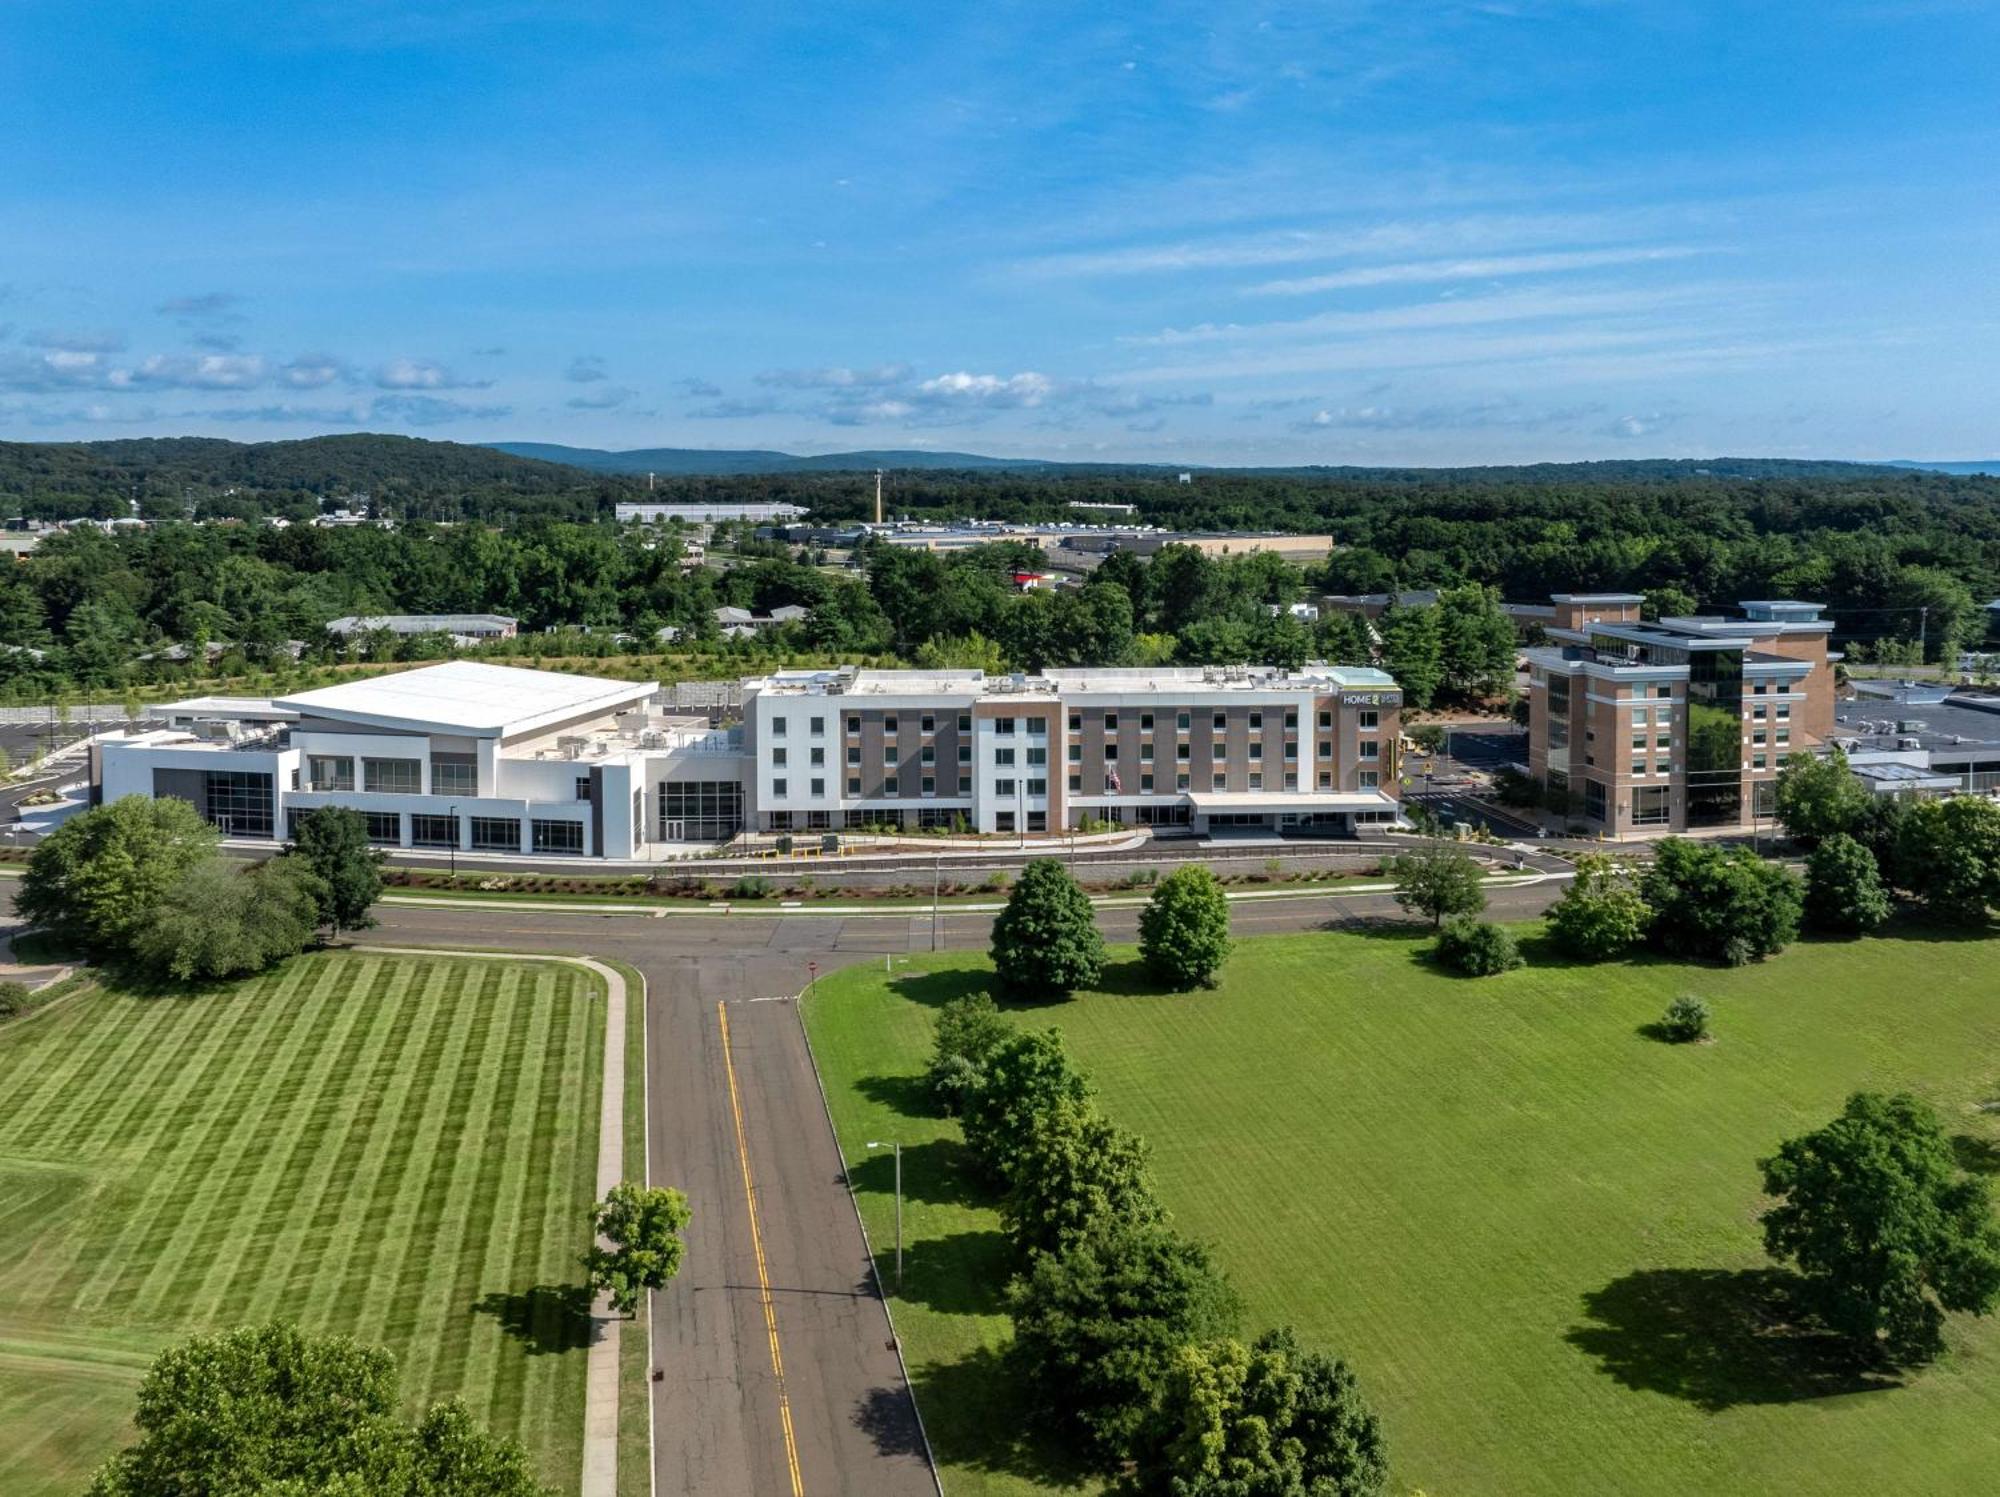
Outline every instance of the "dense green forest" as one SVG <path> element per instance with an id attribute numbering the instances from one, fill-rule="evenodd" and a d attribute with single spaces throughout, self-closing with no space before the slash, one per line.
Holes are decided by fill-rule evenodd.
<path id="1" fill-rule="evenodd" d="M 0 495 L 21 516 L 148 514 L 159 523 L 110 535 L 87 527 L 52 535 L 0 576 L 0 684 L 12 699 L 140 685 L 288 659 L 330 660 L 329 617 L 369 612 L 496 611 L 520 617 L 524 632 L 589 628 L 592 650 L 657 651 L 659 629 L 676 630 L 675 649 L 745 661 L 806 652 L 1017 668 L 1084 663 L 1375 660 L 1446 693 L 1477 691 L 1489 666 L 1493 597 L 1533 600 L 1564 589 L 1642 591 L 1656 613 L 1727 607 L 1744 598 L 1798 596 L 1828 604 L 1839 644 L 1892 659 L 1916 649 L 1935 661 L 1985 636 L 1985 601 L 2000 595 L 2000 480 L 1840 465 L 1635 463 L 1440 472 L 1200 473 L 1189 485 L 1156 473 L 899 472 L 890 479 L 897 510 L 934 516 L 1056 517 L 1075 501 L 1134 503 L 1151 524 L 1190 529 L 1279 528 L 1333 537 L 1327 560 L 1303 570 L 1260 556 L 1211 561 L 1186 548 L 1112 557 L 1082 588 L 1018 596 L 1004 574 L 1041 558 L 1003 545 L 948 558 L 867 546 L 849 570 L 765 541 L 720 548 L 709 566 L 684 567 L 677 533 L 616 526 L 610 510 L 645 484 L 454 444 L 356 435 L 253 446 L 202 439 L 0 446 Z M 657 498 L 789 498 L 828 518 L 857 515 L 872 502 L 872 475 L 814 473 L 663 481 Z M 1311 593 L 1451 588 L 1444 606 L 1389 620 L 1373 639 L 1343 616 L 1301 625 L 1280 610 Z M 754 643 L 718 640 L 712 610 L 803 605 L 811 617 Z M 396 519 L 395 529 L 263 525 L 257 520 L 361 503 Z M 364 641 L 363 652 L 409 658 L 442 651 L 443 640 Z"/>

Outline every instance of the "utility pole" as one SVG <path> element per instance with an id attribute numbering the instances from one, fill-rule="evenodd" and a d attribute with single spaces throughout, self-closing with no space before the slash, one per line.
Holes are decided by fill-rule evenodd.
<path id="1" fill-rule="evenodd" d="M 939 950 L 939 907 L 941 895 L 941 874 L 942 854 L 938 853 L 934 860 L 934 887 L 931 929 L 931 948 L 934 953 Z"/>
<path id="2" fill-rule="evenodd" d="M 1923 605 L 1920 610 L 1919 659 L 1917 663 L 1920 667 L 1924 663 L 1927 647 L 1927 627 L 1928 605 Z"/>
<path id="3" fill-rule="evenodd" d="M 874 523 L 880 527 L 884 522 L 884 505 L 883 494 L 884 470 L 877 469 L 874 476 L 875 481 Z"/>

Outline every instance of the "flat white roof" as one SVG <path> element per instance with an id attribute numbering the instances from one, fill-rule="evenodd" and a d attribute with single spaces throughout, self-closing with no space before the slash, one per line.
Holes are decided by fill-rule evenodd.
<path id="1" fill-rule="evenodd" d="M 485 737 L 513 736 L 595 712 L 610 713 L 646 700 L 659 688 L 656 682 L 633 682 L 467 661 L 454 661 L 305 692 L 278 700 L 277 705 L 308 715 L 408 731 L 443 732 Z"/>
<path id="2" fill-rule="evenodd" d="M 165 704 L 149 715 L 205 718 L 214 720 L 295 721 L 296 712 L 277 706 L 271 699 L 209 695 L 191 698 Z"/>
<path id="3" fill-rule="evenodd" d="M 1274 811 L 1325 812 L 1396 809 L 1397 801 L 1378 790 L 1343 792 L 1303 791 L 1280 791 L 1188 792 L 1188 799 L 1194 810 L 1205 814 Z"/>

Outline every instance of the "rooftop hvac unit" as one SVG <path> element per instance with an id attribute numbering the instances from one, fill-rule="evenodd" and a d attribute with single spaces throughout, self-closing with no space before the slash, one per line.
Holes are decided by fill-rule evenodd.
<path id="1" fill-rule="evenodd" d="M 640 734 L 640 743 L 643 748 L 652 749 L 658 749 L 664 747 L 665 735 L 660 729 L 647 729 Z"/>
<path id="2" fill-rule="evenodd" d="M 1897 739 L 1897 748 L 1902 749 L 1918 749 L 1922 746 L 1920 739 L 1914 736 L 1902 736 Z"/>

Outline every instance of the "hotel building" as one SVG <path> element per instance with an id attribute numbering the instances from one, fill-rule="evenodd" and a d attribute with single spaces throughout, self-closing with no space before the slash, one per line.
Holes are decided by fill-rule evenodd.
<path id="1" fill-rule="evenodd" d="M 989 833 L 1044 832 L 1100 822 L 1207 830 L 1238 825 L 1334 835 L 1397 818 L 1396 748 L 1401 693 L 1382 671 L 1328 667 L 1068 670 L 1029 675 L 841 669 L 787 672 L 742 682 L 743 723 L 725 729 L 655 709 L 658 686 L 458 661 L 267 700 L 202 698 L 165 708 L 171 727 L 109 736 L 91 747 L 91 799 L 169 795 L 188 800 L 233 838 L 282 839 L 304 811 L 335 804 L 362 812 L 373 840 L 384 846 L 535 856 L 646 857 L 652 845 L 721 841 L 741 831 L 830 832 L 867 827 L 959 827 Z"/>
<path id="2" fill-rule="evenodd" d="M 1833 727 L 1834 680 L 1822 605 L 1791 600 L 1741 603 L 1741 617 L 1697 616 L 1641 622 L 1638 594 L 1556 594 L 1546 645 L 1524 651 L 1529 671 L 1529 767 L 1553 808 L 1612 837 L 1640 836 L 1712 828 L 1748 828 L 1770 817 L 1777 773 L 1791 755 L 1822 746 Z"/>

